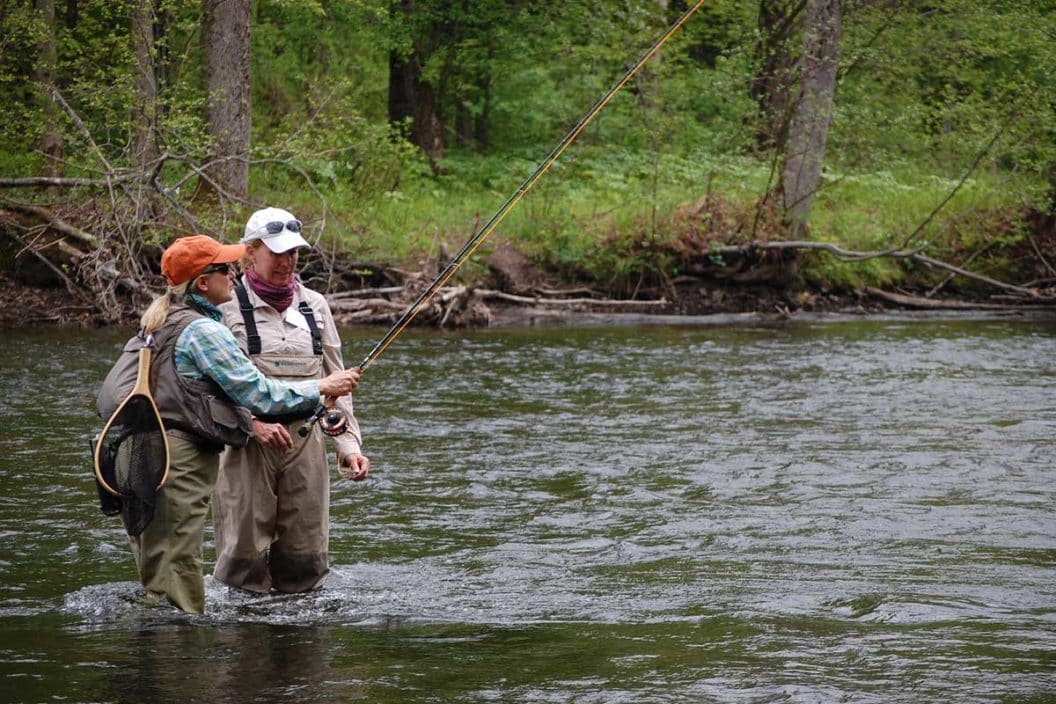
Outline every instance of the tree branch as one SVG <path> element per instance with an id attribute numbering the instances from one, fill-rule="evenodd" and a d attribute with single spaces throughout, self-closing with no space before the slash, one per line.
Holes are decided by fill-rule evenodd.
<path id="1" fill-rule="evenodd" d="M 844 249 L 833 243 L 805 241 L 785 241 L 782 242 L 754 243 L 746 245 L 729 245 L 712 248 L 708 253 L 717 254 L 744 254 L 752 251 L 765 250 L 805 250 L 824 251 L 844 261 L 863 261 L 874 258 L 887 257 L 899 259 L 906 259 L 955 273 L 963 277 L 982 282 L 997 288 L 1034 298 L 1038 296 L 1038 290 L 1002 282 L 984 275 L 974 273 L 953 265 L 922 254 L 917 250 L 894 249 L 870 252 L 860 252 Z"/>
<path id="2" fill-rule="evenodd" d="M 43 207 L 0 198 L 0 206 L 26 214 L 32 215 L 45 221 L 53 229 L 95 249 L 100 245 L 98 238 L 91 234 L 66 222 Z"/>
<path id="3" fill-rule="evenodd" d="M 124 173 L 109 179 L 78 178 L 64 177 L 36 177 L 14 178 L 0 178 L 0 188 L 47 188 L 106 187 L 112 183 L 134 180 L 140 176 L 139 172 L 133 173 Z"/>
<path id="4" fill-rule="evenodd" d="M 20 236 L 9 230 L 4 230 L 5 234 L 14 241 L 22 246 L 22 250 L 19 254 L 25 251 L 28 251 L 64 282 L 69 293 L 74 296 L 83 300 L 87 300 L 85 294 L 77 284 L 73 281 L 58 267 L 50 261 L 34 247 Z"/>

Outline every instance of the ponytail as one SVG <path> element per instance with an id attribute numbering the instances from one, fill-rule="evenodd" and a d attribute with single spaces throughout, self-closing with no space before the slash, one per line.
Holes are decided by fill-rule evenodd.
<path id="1" fill-rule="evenodd" d="M 167 292 L 155 298 L 142 315 L 140 321 L 140 327 L 144 333 L 150 334 L 161 328 L 167 318 L 172 301 L 185 294 L 190 282 L 185 282 L 177 286 L 170 287 Z"/>

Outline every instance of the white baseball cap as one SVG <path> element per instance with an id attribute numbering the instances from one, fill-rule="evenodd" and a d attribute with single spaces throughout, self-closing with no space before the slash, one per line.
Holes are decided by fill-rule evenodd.
<path id="1" fill-rule="evenodd" d="M 280 254 L 299 247 L 310 247 L 309 243 L 302 238 L 301 234 L 302 224 L 288 211 L 277 208 L 269 207 L 257 211 L 252 214 L 246 224 L 243 238 L 239 241 L 244 245 L 255 240 L 261 240 L 273 254 Z"/>

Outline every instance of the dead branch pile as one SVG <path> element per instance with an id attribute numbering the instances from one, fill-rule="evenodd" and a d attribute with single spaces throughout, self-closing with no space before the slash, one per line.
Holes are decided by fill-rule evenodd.
<path id="1" fill-rule="evenodd" d="M 666 312 L 670 302 L 663 298 L 655 300 L 614 300 L 601 297 L 585 297 L 576 295 L 584 290 L 579 288 L 564 290 L 540 289 L 530 296 L 512 294 L 504 291 L 463 285 L 442 287 L 422 309 L 415 319 L 415 323 L 437 327 L 486 327 L 491 322 L 492 312 L 487 301 L 535 308 L 571 311 L 641 311 Z M 411 285 L 341 292 L 327 295 L 336 321 L 342 323 L 393 324 L 417 298 L 421 286 Z"/>

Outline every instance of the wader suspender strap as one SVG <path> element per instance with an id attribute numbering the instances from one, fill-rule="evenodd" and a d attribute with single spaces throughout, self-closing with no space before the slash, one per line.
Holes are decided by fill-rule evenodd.
<path id="1" fill-rule="evenodd" d="M 249 356 L 256 355 L 261 353 L 261 340 L 255 322 L 253 313 L 254 309 L 250 301 L 245 287 L 240 283 L 235 289 L 239 302 L 239 306 L 246 330 L 248 351 Z M 323 350 L 322 337 L 312 309 L 305 301 L 301 301 L 298 308 L 299 312 L 303 315 L 308 325 L 312 338 L 313 354 L 322 356 Z"/>
<path id="2" fill-rule="evenodd" d="M 313 348 L 313 352 L 316 356 L 322 355 L 323 351 L 321 333 L 315 320 L 314 313 L 311 308 L 305 301 L 301 301 L 298 308 L 300 312 L 305 318 L 311 333 Z"/>
<path id="3" fill-rule="evenodd" d="M 254 308 L 249 299 L 248 294 L 241 282 L 235 288 L 240 310 L 246 330 L 248 349 L 247 351 L 250 356 L 260 354 L 261 350 L 261 340 L 255 322 L 253 312 Z"/>

